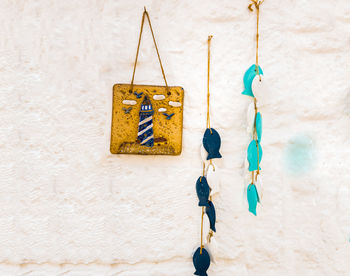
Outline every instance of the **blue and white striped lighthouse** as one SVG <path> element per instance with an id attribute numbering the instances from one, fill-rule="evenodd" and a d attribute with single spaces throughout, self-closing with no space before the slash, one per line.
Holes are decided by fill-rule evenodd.
<path id="1" fill-rule="evenodd" d="M 139 115 L 138 136 L 138 141 L 139 139 L 141 145 L 149 147 L 153 147 L 154 143 L 153 126 L 153 120 L 152 120 L 154 112 L 152 108 L 152 105 L 150 99 L 146 96 L 145 96 L 141 105 L 141 107 Z"/>

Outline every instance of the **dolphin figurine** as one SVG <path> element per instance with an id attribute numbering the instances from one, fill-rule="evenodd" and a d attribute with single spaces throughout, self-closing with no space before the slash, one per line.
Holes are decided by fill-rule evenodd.
<path id="1" fill-rule="evenodd" d="M 200 254 L 201 247 L 198 247 L 193 256 L 193 264 L 196 270 L 194 273 L 196 275 L 202 276 L 206 276 L 208 275 L 206 271 L 207 271 L 210 265 L 210 257 L 208 251 L 204 248 L 202 248 L 202 254 Z"/>
<path id="2" fill-rule="evenodd" d="M 221 140 L 220 136 L 217 131 L 213 128 L 207 128 L 204 134 L 203 141 L 203 145 L 206 150 L 208 153 L 207 160 L 208 160 L 216 158 L 220 158 L 222 157 L 219 151 L 221 144 Z"/>
<path id="3" fill-rule="evenodd" d="M 255 140 L 252 140 L 248 147 L 247 153 L 247 157 L 249 164 L 249 171 L 253 171 L 258 170 L 258 154 L 257 145 L 259 149 L 259 164 L 260 164 L 262 157 L 263 154 L 261 146 L 259 142 Z M 260 166 L 259 165 L 259 170 L 261 170 Z"/>
<path id="4" fill-rule="evenodd" d="M 210 224 L 210 229 L 214 231 L 215 233 L 216 231 L 215 225 L 216 219 L 216 214 L 214 205 L 211 200 L 210 202 L 209 200 L 208 205 L 209 203 L 209 207 L 206 207 L 206 213 L 208 217 Z"/>
<path id="5" fill-rule="evenodd" d="M 253 97 L 254 97 L 254 95 L 252 89 L 252 83 L 254 79 L 257 74 L 256 70 L 256 66 L 254 63 L 253 66 L 252 64 L 246 72 L 245 72 L 243 80 L 244 84 L 244 90 L 241 94 Z M 263 75 L 263 72 L 260 66 L 259 67 L 259 75 Z"/>
<path id="6" fill-rule="evenodd" d="M 199 177 L 196 183 L 196 190 L 199 201 L 198 205 L 201 206 L 211 207 L 210 206 L 208 202 L 208 199 L 210 191 L 210 188 L 208 184 L 205 176 L 200 176 L 202 177 Z"/>
<path id="7" fill-rule="evenodd" d="M 260 112 L 259 111 L 256 115 L 255 122 L 256 126 L 257 138 L 259 142 L 261 141 L 262 131 L 262 117 Z"/>
<path id="8" fill-rule="evenodd" d="M 258 193 L 257 192 L 256 187 L 254 184 L 250 184 L 247 188 L 247 198 L 249 205 L 249 211 L 255 215 L 256 217 L 256 210 L 257 204 L 259 201 Z"/>

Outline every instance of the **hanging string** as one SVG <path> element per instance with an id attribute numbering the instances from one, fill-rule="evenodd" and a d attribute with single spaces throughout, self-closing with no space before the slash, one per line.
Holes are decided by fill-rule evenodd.
<path id="1" fill-rule="evenodd" d="M 169 89 L 165 74 L 162 64 L 158 48 L 156 42 L 153 30 L 150 19 L 149 15 L 145 7 L 144 6 L 144 10 L 142 18 L 140 31 L 137 49 L 137 51 L 134 64 L 133 73 L 130 87 L 130 91 L 134 90 L 133 89 L 135 72 L 138 59 L 139 52 L 141 40 L 145 18 L 146 16 L 150 27 L 150 28 L 153 40 L 156 50 L 158 58 L 162 73 L 165 83 L 167 92 L 169 92 Z"/>
<path id="2" fill-rule="evenodd" d="M 206 128 L 210 128 L 210 132 L 212 135 L 212 131 L 210 127 L 210 91 L 209 87 L 210 79 L 210 43 L 213 36 L 211 35 L 209 36 L 208 37 L 208 63 L 207 82 L 207 109 Z M 203 242 L 203 225 L 204 211 L 204 207 L 202 207 L 201 226 L 201 239 L 200 254 L 202 254 L 202 248 L 204 247 Z M 203 162 L 203 176 L 205 176 L 206 166 L 205 167 L 205 162 Z M 215 172 L 215 168 L 212 162 L 212 160 L 210 160 L 208 165 L 212 165 Z M 210 201 L 212 199 L 211 196 L 209 197 Z"/>
<path id="3" fill-rule="evenodd" d="M 256 123 L 258 109 L 257 108 L 257 101 L 255 97 L 254 98 L 254 104 L 255 112 L 254 129 L 254 137 L 252 137 L 256 140 L 257 152 L 257 170 L 256 179 L 257 181 L 257 177 L 259 173 L 259 146 L 257 134 Z"/>
<path id="4" fill-rule="evenodd" d="M 254 4 L 257 14 L 256 31 L 256 72 L 259 77 L 260 82 L 261 80 L 261 76 L 259 73 L 258 53 L 259 45 L 259 23 L 260 9 L 260 5 L 266 0 L 250 0 L 254 3 L 252 3 L 248 6 L 248 10 L 253 11 L 252 7 Z"/>
<path id="5" fill-rule="evenodd" d="M 251 0 L 252 2 L 248 7 L 249 11 L 253 11 L 252 7 L 254 4 L 257 13 L 256 30 L 256 72 L 259 77 L 259 81 L 261 81 L 261 76 L 259 73 L 259 53 L 258 55 L 259 47 L 259 25 L 260 9 L 260 5 L 266 0 Z M 255 97 L 254 98 L 254 103 L 255 115 L 254 124 L 253 137 L 256 141 L 257 153 L 257 172 L 255 177 L 255 181 L 256 181 L 260 171 L 259 170 L 259 145 L 257 137 L 256 123 L 257 111 L 257 101 Z M 254 171 L 252 171 L 252 184 L 254 184 Z"/>
<path id="6" fill-rule="evenodd" d="M 204 212 L 204 208 L 206 207 L 202 207 L 201 223 L 201 240 L 200 253 L 201 256 L 202 252 L 202 248 L 204 247 L 203 242 L 203 224 Z"/>
<path id="7" fill-rule="evenodd" d="M 207 80 L 207 118 L 206 127 L 210 129 L 210 133 L 212 134 L 212 131 L 210 127 L 210 43 L 213 36 L 211 35 L 209 36 L 208 37 L 208 63 Z"/>

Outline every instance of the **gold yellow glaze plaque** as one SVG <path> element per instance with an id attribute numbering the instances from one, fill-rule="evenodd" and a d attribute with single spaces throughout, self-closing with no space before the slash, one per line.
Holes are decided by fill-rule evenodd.
<path id="1" fill-rule="evenodd" d="M 110 149 L 111 153 L 120 154 L 164 155 L 181 155 L 182 145 L 183 109 L 184 91 L 182 87 L 174 86 L 169 88 L 166 78 L 148 13 L 145 8 L 142 18 L 139 39 L 133 72 L 132 79 L 130 84 L 115 84 L 113 88 L 113 100 L 112 117 L 111 140 Z M 140 85 L 134 85 L 134 79 L 141 39 L 143 27 L 145 19 L 147 19 L 150 27 L 154 44 L 165 83 L 165 86 Z"/>
<path id="2" fill-rule="evenodd" d="M 116 84 L 113 88 L 113 108 L 110 152 L 118 154 L 132 154 L 155 155 L 180 155 L 182 148 L 183 109 L 184 91 L 182 87 L 170 87 L 162 86 L 140 85 L 134 85 L 132 92 L 130 89 L 130 84 Z"/>

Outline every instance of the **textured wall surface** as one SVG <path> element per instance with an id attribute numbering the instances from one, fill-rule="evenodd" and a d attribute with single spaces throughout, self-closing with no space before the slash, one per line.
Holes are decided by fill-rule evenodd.
<path id="1" fill-rule="evenodd" d="M 266 0 L 261 9 L 261 46 L 260 62 L 265 74 L 264 84 L 269 88 L 260 99 L 264 126 L 262 172 L 264 179 L 264 200 L 256 218 L 246 210 L 243 197 L 245 171 L 244 161 L 249 140 L 246 131 L 246 112 L 250 99 L 241 95 L 243 73 L 255 60 L 255 15 L 248 12 L 249 0 L 138 1 L 2 0 L 0 4 L 0 269 L 0 275 L 61 275 L 180 276 L 193 274 L 191 255 L 200 238 L 200 210 L 195 192 L 195 182 L 201 171 L 199 148 L 205 125 L 207 36 L 212 33 L 212 124 L 221 134 L 223 159 L 216 165 L 220 168 L 221 190 L 214 200 L 217 208 L 216 263 L 211 265 L 208 275 L 350 275 L 350 175 L 348 171 L 350 164 L 350 9 L 348 3 L 338 0 L 290 0 L 282 1 Z M 169 84 L 185 88 L 183 152 L 179 157 L 110 155 L 109 150 L 112 92 L 113 83 L 130 83 L 142 12 L 145 4 L 149 10 Z M 163 84 L 149 29 L 145 28 L 135 83 L 144 84 Z"/>

